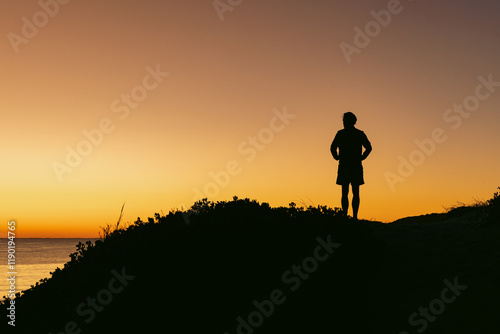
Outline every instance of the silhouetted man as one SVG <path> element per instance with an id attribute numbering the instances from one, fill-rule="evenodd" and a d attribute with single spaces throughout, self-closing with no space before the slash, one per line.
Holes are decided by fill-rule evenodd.
<path id="1" fill-rule="evenodd" d="M 342 197 L 341 201 L 343 214 L 347 216 L 349 204 L 348 196 L 349 192 L 349 183 L 352 187 L 353 196 L 352 200 L 353 218 L 357 220 L 358 211 L 360 202 L 359 193 L 359 186 L 364 184 L 362 161 L 367 158 L 372 150 L 372 146 L 364 132 L 354 127 L 357 120 L 356 116 L 350 112 L 346 112 L 343 116 L 344 129 L 338 131 L 331 145 L 331 153 L 334 159 L 339 161 L 338 172 L 336 183 L 342 186 Z M 364 146 L 365 151 L 362 152 Z"/>

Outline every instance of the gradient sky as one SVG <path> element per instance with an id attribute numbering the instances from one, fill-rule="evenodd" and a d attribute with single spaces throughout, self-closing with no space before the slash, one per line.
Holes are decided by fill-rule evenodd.
<path id="1" fill-rule="evenodd" d="M 53 17 L 41 13 L 39 1 L 10 1 L 0 13 L 1 52 L 0 143 L 0 221 L 6 223 L 0 234 L 6 235 L 7 220 L 17 220 L 17 237 L 96 237 L 100 226 L 115 222 L 125 201 L 125 223 L 193 204 L 196 188 L 213 200 L 230 200 L 233 196 L 246 197 L 277 206 L 293 202 L 314 205 L 340 206 L 340 187 L 335 184 L 337 166 L 328 149 L 341 124 L 342 113 L 352 110 L 358 117 L 357 127 L 365 132 L 375 148 L 364 164 L 366 184 L 361 187 L 360 218 L 389 222 L 407 216 L 443 211 L 443 207 L 490 198 L 500 183 L 499 169 L 500 161 L 500 86 L 478 88 L 483 100 L 473 100 L 481 77 L 500 83 L 500 3 L 495 0 L 462 1 L 402 0 L 399 5 L 393 1 L 287 1 L 243 0 L 240 5 L 218 13 L 212 1 L 187 1 L 73 0 L 54 9 L 54 0 L 45 0 Z M 67 148 L 78 148 L 89 154 L 71 166 L 72 171 L 58 176 L 53 164 L 66 165 Z M 400 156 L 420 164 L 391 186 L 386 177 L 399 174 Z M 389 9 L 394 11 L 385 27 L 373 23 L 373 12 Z M 106 130 L 101 139 L 94 130 L 96 145 L 85 146 L 85 132 L 101 127 Z M 447 110 L 468 102 L 473 111 L 460 114 Z M 347 59 L 340 45 L 355 45 L 362 46 Z M 428 155 L 417 153 L 416 139 L 427 143 Z M 358 36 L 355 27 L 362 29 L 370 28 L 370 42 Z M 439 143 L 429 144 L 433 131 L 441 131 Z M 215 188 L 210 173 L 219 175 L 221 185 Z M 140 101 L 121 101 L 133 92 Z M 290 118 L 281 121 L 276 115 L 286 111 Z M 40 26 L 36 32 L 28 26 L 35 20 Z M 232 172 L 225 179 L 219 171 L 228 169 Z M 161 71 L 156 82 L 150 71 Z"/>

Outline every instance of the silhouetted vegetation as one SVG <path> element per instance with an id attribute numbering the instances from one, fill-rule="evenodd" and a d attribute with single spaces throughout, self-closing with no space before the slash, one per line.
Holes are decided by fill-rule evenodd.
<path id="1" fill-rule="evenodd" d="M 492 198 L 487 200 L 476 200 L 473 204 L 468 204 L 460 203 L 452 207 L 446 208 L 448 216 L 455 216 L 460 215 L 469 214 L 471 222 L 475 225 L 479 227 L 483 227 L 488 226 L 494 224 L 500 224 L 500 192 L 495 192 Z M 497 188 L 500 190 L 500 187 Z"/>
<path id="2" fill-rule="evenodd" d="M 492 198 L 487 201 L 486 212 L 484 219 L 481 222 L 482 225 L 486 225 L 495 224 L 500 225 L 500 192 L 495 192 L 493 198 Z M 498 187 L 498 190 L 500 190 L 500 187 Z"/>
<path id="3" fill-rule="evenodd" d="M 323 206 L 298 207 L 294 202 L 287 207 L 272 208 L 269 204 L 235 197 L 230 201 L 211 202 L 206 199 L 195 203 L 188 211 L 173 210 L 166 215 L 157 214 L 145 221 L 139 219 L 128 227 L 120 226 L 123 207 L 117 224 L 104 228 L 100 240 L 78 244 L 68 263 L 16 298 L 16 333 L 59 333 L 65 331 L 65 326 L 75 326 L 84 333 L 147 333 L 151 332 L 194 333 L 237 333 L 239 317 L 245 319 L 257 309 L 255 304 L 269 299 L 272 291 L 281 290 L 287 300 L 275 306 L 271 316 L 263 316 L 263 324 L 251 329 L 255 333 L 350 333 L 376 332 L 397 333 L 410 328 L 407 317 L 425 303 L 429 303 L 442 288 L 443 279 L 457 277 L 470 287 L 456 304 L 449 306 L 449 310 L 427 329 L 426 333 L 462 333 L 477 328 L 473 319 L 456 324 L 453 317 L 478 316 L 473 309 L 489 288 L 489 300 L 499 295 L 494 278 L 498 278 L 499 259 L 495 241 L 498 231 L 491 222 L 499 217 L 499 193 L 495 194 L 485 207 L 488 211 L 481 229 L 473 229 L 470 224 L 440 223 L 458 212 L 454 210 L 432 218 L 433 232 L 440 237 L 429 235 L 427 224 L 384 224 L 366 221 L 354 221 L 341 215 L 340 209 Z M 313 256 L 319 244 L 318 238 L 341 245 L 307 274 L 290 274 L 295 279 L 286 281 L 286 273 Z M 482 324 L 496 320 L 499 308 L 489 305 L 481 309 Z M 116 278 L 119 273 L 130 278 L 121 286 Z M 488 275 L 486 285 L 481 274 Z M 6 327 L 6 320 L 0 327 Z"/>

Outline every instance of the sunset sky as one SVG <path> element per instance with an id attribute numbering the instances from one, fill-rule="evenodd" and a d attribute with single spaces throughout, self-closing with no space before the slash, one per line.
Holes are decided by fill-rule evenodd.
<path id="1" fill-rule="evenodd" d="M 359 117 L 356 126 L 367 134 L 374 151 L 364 163 L 366 184 L 361 187 L 360 218 L 388 222 L 408 216 L 444 211 L 443 207 L 490 198 L 500 183 L 500 61 L 500 3 L 496 0 L 309 1 L 283 0 L 201 1 L 175 0 L 85 0 L 9 1 L 0 14 L 1 51 L 0 192 L 0 236 L 6 236 L 7 220 L 17 220 L 17 237 L 96 237 L 100 226 L 115 222 L 125 201 L 125 223 L 189 205 L 201 194 L 213 201 L 247 197 L 276 206 L 296 204 L 340 206 L 340 187 L 335 184 L 337 165 L 329 153 L 330 143 L 342 125 L 342 114 L 350 110 Z"/>

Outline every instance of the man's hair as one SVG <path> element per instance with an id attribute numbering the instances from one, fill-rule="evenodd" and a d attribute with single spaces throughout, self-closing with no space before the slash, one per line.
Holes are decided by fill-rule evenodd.
<path id="1" fill-rule="evenodd" d="M 345 112 L 343 116 L 343 120 L 346 124 L 347 125 L 353 126 L 356 124 L 357 120 L 356 116 L 351 112 Z"/>

